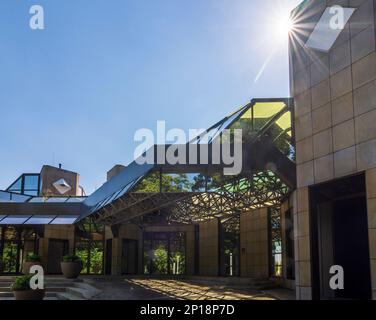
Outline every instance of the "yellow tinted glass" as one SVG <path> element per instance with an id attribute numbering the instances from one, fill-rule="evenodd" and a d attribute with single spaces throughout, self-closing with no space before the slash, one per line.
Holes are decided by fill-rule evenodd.
<path id="1" fill-rule="evenodd" d="M 276 123 L 284 132 L 287 129 L 291 128 L 291 111 L 287 112 L 280 118 L 276 121 Z M 289 134 L 291 137 L 291 131 L 290 131 L 286 134 Z"/>
<path id="2" fill-rule="evenodd" d="M 271 118 L 285 107 L 285 103 L 281 102 L 258 102 L 260 103 L 256 103 L 253 109 L 253 112 L 254 118 Z"/>

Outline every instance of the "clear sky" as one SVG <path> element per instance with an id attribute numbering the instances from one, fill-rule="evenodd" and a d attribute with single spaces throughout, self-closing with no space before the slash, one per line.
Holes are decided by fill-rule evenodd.
<path id="1" fill-rule="evenodd" d="M 287 38 L 278 19 L 285 19 L 300 0 L 37 0 L 0 0 L 0 189 L 4 189 L 21 174 L 39 172 L 43 164 L 57 165 L 62 162 L 63 168 L 81 173 L 81 183 L 88 193 L 101 186 L 109 169 L 115 164 L 126 164 L 133 160 L 133 152 L 137 145 L 133 140 L 135 130 L 142 128 L 156 129 L 156 120 L 165 120 L 168 128 L 207 128 L 252 98 L 289 96 Z M 29 26 L 29 8 L 35 4 L 43 5 L 45 13 L 45 30 L 31 30 Z"/>

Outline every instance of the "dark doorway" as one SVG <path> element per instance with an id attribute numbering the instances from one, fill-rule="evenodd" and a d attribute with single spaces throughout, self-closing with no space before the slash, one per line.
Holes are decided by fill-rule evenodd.
<path id="1" fill-rule="evenodd" d="M 368 237 L 367 210 L 365 197 L 356 197 L 358 198 L 339 200 L 334 202 L 333 211 L 333 224 L 334 230 L 333 238 L 334 258 L 335 264 L 343 266 L 345 273 L 345 283 L 344 290 L 338 291 L 336 297 L 342 298 L 367 299 L 371 297 L 370 263 Z"/>
<path id="2" fill-rule="evenodd" d="M 133 275 L 138 273 L 138 241 L 136 240 L 125 239 L 123 240 L 122 253 L 122 274 L 128 274 Z"/>
<path id="3" fill-rule="evenodd" d="M 292 211 L 290 208 L 289 210 L 285 212 L 285 239 L 286 261 L 286 275 L 287 279 L 295 280 L 295 266 L 294 245 L 294 240 L 293 242 L 294 237 L 293 232 L 294 232 L 293 228 L 294 224 Z"/>
<path id="4" fill-rule="evenodd" d="M 68 254 L 69 250 L 69 244 L 68 240 L 62 240 L 50 239 L 49 242 L 48 251 L 48 255 L 47 272 L 50 274 L 60 274 L 62 273 L 60 264 L 64 255 Z"/>
<path id="5" fill-rule="evenodd" d="M 106 245 L 105 262 L 105 274 L 107 275 L 111 275 L 112 269 L 112 239 L 107 239 L 106 241 Z"/>
<path id="6" fill-rule="evenodd" d="M 310 190 L 311 205 L 312 261 L 313 290 L 314 298 L 319 299 L 371 299 L 371 286 L 368 230 L 367 209 L 365 191 L 365 180 L 364 175 L 359 175 L 316 186 Z M 329 283 L 332 276 L 329 271 L 332 265 L 342 266 L 344 270 L 344 290 L 331 290 Z"/>

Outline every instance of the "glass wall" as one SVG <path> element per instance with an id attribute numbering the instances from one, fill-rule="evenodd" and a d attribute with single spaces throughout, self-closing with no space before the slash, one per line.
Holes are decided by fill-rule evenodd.
<path id="1" fill-rule="evenodd" d="M 104 226 L 96 224 L 90 219 L 86 219 L 81 223 L 76 226 L 75 254 L 80 257 L 83 262 L 83 267 L 82 274 L 103 274 L 104 270 Z"/>
<path id="2" fill-rule="evenodd" d="M 167 233 L 160 233 L 148 232 L 144 233 L 143 256 L 144 274 L 166 275 L 169 274 L 174 275 L 185 274 L 186 270 L 185 255 L 185 233 L 181 232 Z"/>
<path id="3" fill-rule="evenodd" d="M 28 195 L 31 196 L 37 196 L 39 195 L 40 185 L 40 175 L 38 174 L 24 174 L 18 178 L 7 190 L 7 191 L 15 193 Z"/>
<path id="4" fill-rule="evenodd" d="M 282 238 L 281 223 L 281 219 L 280 208 L 276 207 L 271 207 L 268 212 L 269 242 L 269 259 L 270 263 L 269 267 L 270 277 L 282 277 Z"/>

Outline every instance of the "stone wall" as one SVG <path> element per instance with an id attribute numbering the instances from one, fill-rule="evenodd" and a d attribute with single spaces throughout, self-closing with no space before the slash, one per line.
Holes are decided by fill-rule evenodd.
<path id="1" fill-rule="evenodd" d="M 376 63 L 375 40 L 375 5 L 373 0 L 341 1 L 330 1 L 314 0 L 307 10 L 317 10 L 318 14 L 312 17 L 313 22 L 318 20 L 327 5 L 341 4 L 358 7 L 332 48 L 329 53 L 322 53 L 302 47 L 297 41 L 292 40 L 293 44 L 297 49 L 292 52 L 291 68 L 292 84 L 291 90 L 295 100 L 298 187 L 304 187 L 344 176 L 376 167 Z M 297 20 L 297 27 L 305 22 Z M 303 44 L 307 40 L 302 38 Z"/>
<path id="2" fill-rule="evenodd" d="M 268 249 L 268 208 L 263 208 L 261 209 L 251 210 L 247 212 L 243 212 L 240 217 L 240 235 L 241 257 L 240 259 L 241 263 L 241 276 L 245 277 L 260 278 L 269 278 Z"/>
<path id="3" fill-rule="evenodd" d="M 199 224 L 199 274 L 202 276 L 219 276 L 219 221 L 216 219 L 212 219 L 211 221 L 205 222 Z"/>
<path id="4" fill-rule="evenodd" d="M 49 256 L 49 242 L 51 239 L 62 240 L 68 240 L 69 244 L 69 254 L 73 254 L 74 250 L 75 240 L 75 225 L 46 225 L 44 231 L 44 237 L 39 239 L 39 248 L 38 254 L 42 257 L 42 261 L 47 268 L 47 263 Z"/>
<path id="5" fill-rule="evenodd" d="M 79 186 L 79 174 L 69 171 L 49 166 L 45 165 L 41 171 L 41 194 L 44 196 L 80 196 L 81 190 Z M 57 189 L 52 184 L 61 179 L 64 179 L 68 183 L 71 188 L 70 190 L 63 194 L 60 194 Z"/>
<path id="6" fill-rule="evenodd" d="M 311 282 L 309 232 L 309 186 L 368 170 L 368 189 L 373 170 L 376 166 L 376 80 L 375 24 L 376 0 L 309 0 L 302 12 L 294 14 L 296 27 L 305 26 L 309 34 L 327 6 L 336 5 L 349 6 L 357 9 L 328 53 L 312 50 L 303 45 L 307 40 L 307 36 L 296 31 L 290 39 L 290 72 L 291 94 L 295 100 L 295 126 L 297 169 L 296 209 L 294 213 L 294 232 L 296 267 L 296 293 L 298 299 L 311 299 Z M 374 251 L 374 230 L 370 227 L 370 243 L 373 274 L 375 272 Z M 369 217 L 372 221 L 374 207 L 372 197 L 368 196 Z M 375 288 L 375 277 L 373 277 L 373 288 Z"/>

